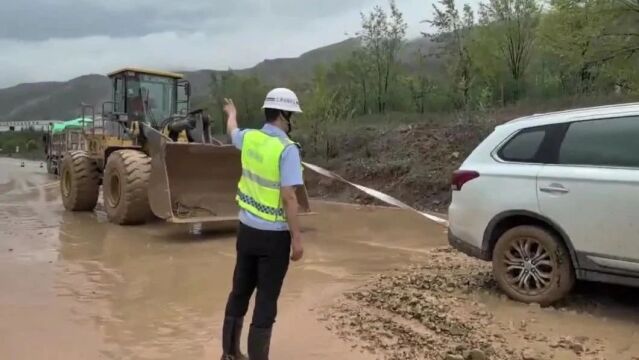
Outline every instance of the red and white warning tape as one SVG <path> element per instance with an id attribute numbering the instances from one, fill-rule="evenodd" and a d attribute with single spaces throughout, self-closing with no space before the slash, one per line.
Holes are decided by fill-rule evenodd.
<path id="1" fill-rule="evenodd" d="M 448 220 L 442 218 L 425 212 L 420 211 L 387 194 L 349 181 L 335 173 L 313 164 L 303 162 L 303 165 L 307 168 L 321 175 L 341 182 L 354 187 L 359 190 L 387 204 L 392 205 L 407 210 L 412 211 L 422 216 L 431 221 L 443 226 L 448 227 Z"/>

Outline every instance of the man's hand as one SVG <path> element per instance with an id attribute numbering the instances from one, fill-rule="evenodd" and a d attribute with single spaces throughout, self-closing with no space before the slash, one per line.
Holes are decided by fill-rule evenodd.
<path id="1" fill-rule="evenodd" d="M 297 234 L 292 236 L 291 250 L 291 260 L 294 261 L 298 261 L 302 259 L 304 251 L 303 249 L 302 240 L 301 234 Z"/>
<path id="2" fill-rule="evenodd" d="M 224 112 L 228 115 L 227 124 L 227 135 L 231 135 L 234 130 L 238 128 L 237 119 L 237 111 L 232 99 L 224 99 L 225 104 L 223 108 Z"/>
<path id="3" fill-rule="evenodd" d="M 230 117 L 231 116 L 236 116 L 237 112 L 236 108 L 232 99 L 229 99 L 225 98 L 224 101 L 225 103 L 223 107 L 224 112 Z"/>

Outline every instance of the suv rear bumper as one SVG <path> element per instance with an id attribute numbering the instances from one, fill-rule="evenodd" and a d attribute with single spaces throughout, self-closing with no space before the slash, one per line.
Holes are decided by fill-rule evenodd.
<path id="1" fill-rule="evenodd" d="M 465 254 L 472 257 L 480 259 L 486 261 L 490 261 L 491 257 L 488 251 L 485 250 L 465 242 L 459 238 L 454 235 L 449 228 L 448 231 L 448 239 L 449 243 L 452 247 Z"/>

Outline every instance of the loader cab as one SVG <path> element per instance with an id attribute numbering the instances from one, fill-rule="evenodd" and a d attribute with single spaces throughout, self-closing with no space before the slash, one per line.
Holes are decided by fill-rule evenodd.
<path id="1" fill-rule="evenodd" d="M 127 121 L 137 121 L 147 123 L 157 129 L 164 120 L 176 115 L 184 115 L 188 113 L 190 100 L 190 85 L 188 81 L 184 80 L 182 74 L 160 71 L 131 68 L 126 68 L 111 73 L 108 75 L 112 83 L 113 95 L 113 114 L 124 115 Z"/>

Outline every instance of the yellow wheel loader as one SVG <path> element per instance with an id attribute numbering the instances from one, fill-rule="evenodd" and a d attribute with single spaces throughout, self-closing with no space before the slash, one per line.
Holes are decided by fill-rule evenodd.
<path id="1" fill-rule="evenodd" d="M 218 139 L 211 135 L 210 120 L 203 110 L 190 110 L 190 84 L 178 73 L 132 68 L 127 68 L 108 74 L 112 84 L 113 100 L 103 103 L 100 117 L 96 119 L 94 106 L 82 104 L 82 118 L 93 120 L 84 122 L 81 131 L 84 149 L 65 152 L 61 162 L 60 186 L 64 207 L 70 211 L 93 211 L 98 201 L 101 184 L 104 208 L 110 221 L 122 225 L 140 224 L 155 216 L 171 223 L 202 223 L 237 220 L 238 210 L 235 200 L 237 185 L 241 175 L 241 153 L 224 138 Z M 306 189 L 302 187 L 297 190 L 299 203 L 303 212 L 310 212 Z"/>

